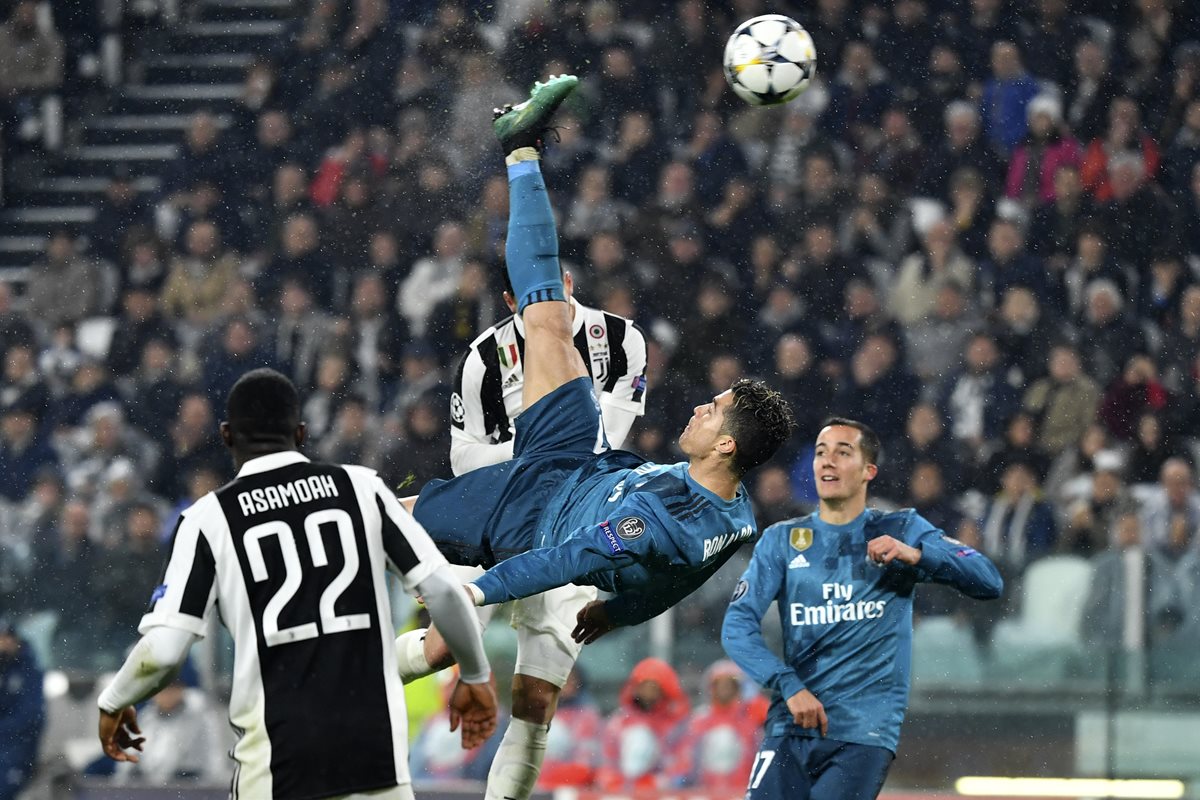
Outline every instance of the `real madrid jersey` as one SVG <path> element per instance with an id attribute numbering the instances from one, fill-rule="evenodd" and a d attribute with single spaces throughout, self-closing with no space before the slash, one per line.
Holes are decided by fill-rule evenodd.
<path id="1" fill-rule="evenodd" d="M 511 442 L 515 434 L 514 420 L 522 410 L 525 335 L 523 321 L 517 316 L 510 316 L 476 337 L 459 366 L 451 399 L 451 433 L 456 457 L 452 458 L 456 474 L 504 460 L 512 454 L 489 454 L 461 458 L 462 445 L 493 445 Z M 610 444 L 618 450 L 633 418 L 644 414 L 646 399 L 646 340 L 640 328 L 628 319 L 580 304 L 572 299 L 574 343 L 595 386 Z M 624 424 L 619 424 L 613 417 L 625 415 Z"/>
<path id="2" fill-rule="evenodd" d="M 617 451 L 596 458 L 550 502 L 540 518 L 532 550 L 501 562 L 475 581 L 489 604 L 531 595 L 568 583 L 596 586 L 617 595 L 607 602 L 610 616 L 617 624 L 632 625 L 653 617 L 691 593 L 720 568 L 742 543 L 753 540 L 758 534 L 747 492 L 740 484 L 734 498 L 726 500 L 697 483 L 688 472 L 688 463 L 627 465 L 633 454 Z"/>
<path id="3" fill-rule="evenodd" d="M 912 597 L 916 583 L 928 581 L 951 585 L 969 596 L 984 599 L 998 597 L 1003 585 L 998 571 L 984 555 L 945 535 L 912 509 L 891 513 L 869 509 L 847 525 L 826 524 L 816 513 L 773 525 L 765 531 L 727 609 L 722 638 L 726 653 L 748 674 L 773 693 L 765 735 L 819 736 L 819 731 L 795 726 L 785 700 L 806 688 L 823 704 L 828 718 L 828 739 L 896 749 L 909 691 L 912 631 Z M 887 534 L 923 551 L 917 568 L 896 561 L 882 568 L 867 560 L 867 541 Z M 775 600 L 784 634 L 784 658 L 768 649 L 761 632 L 761 619 Z"/>

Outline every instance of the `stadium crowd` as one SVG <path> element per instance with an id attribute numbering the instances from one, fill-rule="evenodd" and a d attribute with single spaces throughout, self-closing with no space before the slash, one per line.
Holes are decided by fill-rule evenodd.
<path id="1" fill-rule="evenodd" d="M 809 449 L 823 417 L 834 412 L 870 423 L 886 442 L 875 502 L 910 507 L 995 560 L 1009 580 L 1009 615 L 1020 605 L 1022 573 L 1041 557 L 1063 553 L 1091 559 L 1102 590 L 1126 586 L 1126 554 L 1136 549 L 1150 566 L 1142 644 L 1182 640 L 1200 624 L 1200 497 L 1194 471 L 1200 420 L 1200 26 L 1183 2 L 932 0 L 779 2 L 687 0 L 471 3 L 312 0 L 296 15 L 291 35 L 246 70 L 243 97 L 229 127 L 208 111 L 192 116 L 183 153 L 152 198 L 134 193 L 130 175 L 114 177 L 88 234 L 54 233 L 23 291 L 0 283 L 0 587 L 7 613 L 48 621 L 47 665 L 97 671 L 116 667 L 155 584 L 178 509 L 232 477 L 232 465 L 214 433 L 227 390 L 245 369 L 271 365 L 302 386 L 311 456 L 374 466 L 393 487 L 449 475 L 449 389 L 457 359 L 477 333 L 502 317 L 500 270 L 508 203 L 504 173 L 490 130 L 491 111 L 540 76 L 572 70 L 583 79 L 542 162 L 560 219 L 563 257 L 582 301 L 637 320 L 648 333 L 648 408 L 628 439 L 647 458 L 674 462 L 680 413 L 748 373 L 763 376 L 792 398 L 801 426 L 794 440 L 752 484 L 761 527 L 799 513 L 813 497 Z M 808 92 L 783 108 L 751 109 L 728 92 L 719 63 L 725 37 L 738 20 L 768 11 L 792 14 L 817 41 L 818 77 Z M 1087 635 L 1102 643 L 1128 637 L 1127 588 L 1089 598 Z M 725 588 L 678 609 L 690 638 L 717 643 Z M 925 615 L 966 613 L 932 592 L 917 603 Z M 15 9 L 0 38 L 21 36 Z M 997 620 L 972 618 L 983 642 Z"/>

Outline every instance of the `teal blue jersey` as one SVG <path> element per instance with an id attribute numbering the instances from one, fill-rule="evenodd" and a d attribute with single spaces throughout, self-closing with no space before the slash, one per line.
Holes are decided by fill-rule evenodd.
<path id="1" fill-rule="evenodd" d="M 633 625 L 655 616 L 696 589 L 723 565 L 741 544 L 758 536 L 746 490 L 739 485 L 735 498 L 727 501 L 697 483 L 689 474 L 687 463 L 664 465 L 646 463 L 630 467 L 630 453 L 612 454 L 594 459 L 579 469 L 549 501 L 539 517 L 532 550 L 501 561 L 475 582 L 489 604 L 529 596 L 569 583 L 592 585 L 617 595 L 607 602 L 610 617 L 616 624 Z"/>
<path id="2" fill-rule="evenodd" d="M 744 671 L 773 693 L 765 735 L 820 736 L 819 731 L 795 726 L 785 700 L 806 688 L 823 704 L 828 718 L 828 738 L 895 750 L 909 695 L 912 631 L 912 601 L 915 584 L 928 581 L 950 585 L 976 599 L 998 598 L 1004 584 L 994 565 L 983 554 L 947 536 L 911 509 L 890 513 L 869 509 L 849 524 L 825 524 L 816 513 L 770 526 L 756 546 L 749 566 L 738 583 L 725 617 L 722 635 L 725 651 Z M 867 542 L 886 534 L 920 550 L 923 556 L 915 568 L 896 561 L 882 568 L 867 560 Z M 761 620 L 775 600 L 785 640 L 783 659 L 768 648 L 761 633 Z"/>

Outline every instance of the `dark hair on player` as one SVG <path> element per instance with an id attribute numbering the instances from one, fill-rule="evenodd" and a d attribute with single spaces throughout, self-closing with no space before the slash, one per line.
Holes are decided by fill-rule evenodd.
<path id="1" fill-rule="evenodd" d="M 792 434 L 796 427 L 794 415 L 789 404 L 780 392 L 772 389 L 762 381 L 743 378 L 735 381 L 731 387 L 733 402 L 725 414 L 724 430 L 734 439 L 736 446 L 732 464 L 733 473 L 739 478 L 755 467 L 767 461 Z"/>
<path id="2" fill-rule="evenodd" d="M 860 448 L 867 463 L 878 464 L 882 448 L 881 440 L 876 432 L 869 426 L 859 421 L 843 417 L 828 417 L 822 422 L 821 429 L 831 426 L 841 426 L 853 428 L 860 432 Z"/>
<path id="3" fill-rule="evenodd" d="M 246 373 L 239 378 L 230 391 L 227 402 L 227 420 L 233 433 L 250 443 L 282 439 L 290 440 L 300 423 L 300 400 L 296 388 L 288 378 L 273 369 L 259 368 Z"/>

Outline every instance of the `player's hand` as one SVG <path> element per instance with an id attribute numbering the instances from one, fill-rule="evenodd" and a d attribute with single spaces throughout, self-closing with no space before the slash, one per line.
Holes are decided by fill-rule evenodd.
<path id="1" fill-rule="evenodd" d="M 804 689 L 788 698 L 786 704 L 793 717 L 793 721 L 802 728 L 811 729 L 819 729 L 821 736 L 826 736 L 828 727 L 828 719 L 822 703 L 808 690 Z"/>
<path id="2" fill-rule="evenodd" d="M 616 627 L 609 617 L 603 601 L 593 600 L 586 605 L 577 613 L 577 624 L 572 633 L 575 642 L 583 644 L 590 644 Z"/>
<path id="3" fill-rule="evenodd" d="M 110 758 L 118 762 L 125 761 L 136 763 L 140 760 L 137 755 L 126 751 L 131 748 L 142 752 L 144 740 L 138 725 L 136 712 L 133 707 L 128 706 L 113 713 L 100 710 L 99 737 L 104 753 Z"/>
<path id="4" fill-rule="evenodd" d="M 922 554 L 920 550 L 890 536 L 886 535 L 874 539 L 868 542 L 867 551 L 868 559 L 879 566 L 885 566 L 896 560 L 911 566 L 916 566 L 921 559 Z"/>
<path id="5" fill-rule="evenodd" d="M 461 739 L 463 749 L 473 749 L 481 745 L 495 732 L 497 725 L 498 701 L 492 683 L 494 676 L 487 683 L 477 684 L 466 683 L 460 680 L 455 687 L 448 704 L 451 731 L 456 731 L 461 723 L 462 728 Z"/>

